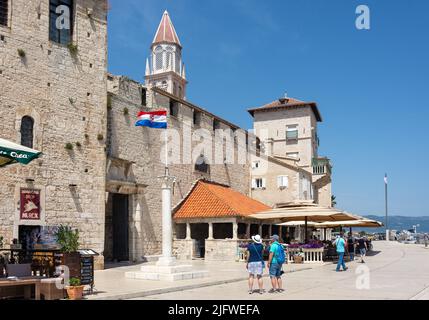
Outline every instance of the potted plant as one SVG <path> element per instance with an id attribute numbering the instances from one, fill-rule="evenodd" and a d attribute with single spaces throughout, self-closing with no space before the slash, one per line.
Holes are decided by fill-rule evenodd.
<path id="1" fill-rule="evenodd" d="M 62 253 L 62 264 L 68 267 L 70 277 L 80 278 L 80 255 L 78 251 L 79 247 L 79 232 L 76 228 L 74 231 L 71 227 L 67 226 L 60 225 L 57 230 L 55 234 L 58 244 Z"/>
<path id="2" fill-rule="evenodd" d="M 81 282 L 79 278 L 71 278 L 69 281 L 69 286 L 66 286 L 67 293 L 70 300 L 81 300 L 83 296 L 84 285 L 81 285 Z"/>

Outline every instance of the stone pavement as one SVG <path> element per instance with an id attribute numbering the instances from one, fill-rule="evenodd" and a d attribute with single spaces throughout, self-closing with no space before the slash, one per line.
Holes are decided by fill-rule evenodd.
<path id="1" fill-rule="evenodd" d="M 240 281 L 247 279 L 247 273 L 244 262 L 205 262 L 201 260 L 196 260 L 192 261 L 180 261 L 180 264 L 192 264 L 196 270 L 208 270 L 210 275 L 206 278 L 178 281 L 172 282 L 129 279 L 125 278 L 125 272 L 138 271 L 142 265 L 150 265 L 155 263 L 142 264 L 130 266 L 123 266 L 99 271 L 95 271 L 95 293 L 85 297 L 90 300 L 108 300 L 129 299 L 168 293 L 176 293 L 180 291 Z M 286 265 L 284 271 L 290 273 L 298 271 L 309 270 L 313 268 L 320 268 L 324 265 L 319 264 L 313 265 Z"/>
<path id="2" fill-rule="evenodd" d="M 184 300 L 272 300 L 288 300 L 301 299 L 312 300 L 319 299 L 323 300 L 338 299 L 354 300 L 369 299 L 399 299 L 403 300 L 414 299 L 429 299 L 429 250 L 420 245 L 404 244 L 393 242 L 376 241 L 374 245 L 374 251 L 366 259 L 366 264 L 356 262 L 348 263 L 349 270 L 345 272 L 335 272 L 335 264 L 326 264 L 321 267 L 289 274 L 284 277 L 285 292 L 281 294 L 272 294 L 266 293 L 262 295 L 257 294 L 249 295 L 247 291 L 247 282 L 243 281 L 220 285 L 183 291 L 179 293 L 171 293 L 149 296 L 143 299 Z M 269 289 L 269 280 L 265 279 L 265 287 Z M 367 270 L 369 277 L 364 275 Z"/>

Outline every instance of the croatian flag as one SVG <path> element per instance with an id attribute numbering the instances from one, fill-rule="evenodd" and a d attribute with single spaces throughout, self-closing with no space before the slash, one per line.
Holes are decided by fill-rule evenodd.
<path id="1" fill-rule="evenodd" d="M 146 112 L 140 112 L 138 115 L 138 120 L 135 125 L 138 126 L 144 126 L 152 128 L 165 129 L 167 128 L 167 111 L 160 110 L 162 111 Z"/>

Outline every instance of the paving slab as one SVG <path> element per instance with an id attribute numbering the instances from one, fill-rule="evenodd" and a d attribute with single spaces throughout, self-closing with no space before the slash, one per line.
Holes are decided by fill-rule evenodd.
<path id="1" fill-rule="evenodd" d="M 94 294 L 85 296 L 89 300 L 114 300 L 129 299 L 193 289 L 241 281 L 247 279 L 247 271 L 243 262 L 208 262 L 200 260 L 195 260 L 191 261 L 179 261 L 180 264 L 187 265 L 192 265 L 192 269 L 196 271 L 206 271 L 209 273 L 208 277 L 182 280 L 176 282 L 132 279 L 126 278 L 125 274 L 140 271 L 142 267 L 150 269 L 155 263 L 147 263 L 129 266 L 122 266 L 105 270 L 95 271 L 95 287 Z M 289 273 L 317 268 L 321 268 L 323 264 L 289 264 L 284 266 L 284 272 Z"/>
<path id="2" fill-rule="evenodd" d="M 285 292 L 273 294 L 266 293 L 262 295 L 256 294 L 248 295 L 247 281 L 241 281 L 213 286 L 209 288 L 195 288 L 180 292 L 180 300 L 308 300 L 388 300 L 393 299 L 398 300 L 429 300 L 429 251 L 421 245 L 402 244 L 395 242 L 375 241 L 374 250 L 365 259 L 366 263 L 362 264 L 357 260 L 347 264 L 349 268 L 346 272 L 336 272 L 334 264 L 330 263 L 318 268 L 285 275 L 283 281 Z M 158 295 L 148 296 L 139 299 L 162 300 L 178 300 L 178 295 L 174 293 L 167 293 Z M 269 279 L 264 279 L 265 288 L 269 289 Z"/>

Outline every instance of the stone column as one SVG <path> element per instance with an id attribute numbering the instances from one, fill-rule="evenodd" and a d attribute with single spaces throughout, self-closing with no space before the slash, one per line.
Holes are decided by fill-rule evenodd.
<path id="1" fill-rule="evenodd" d="M 258 232 L 262 239 L 263 236 L 262 233 L 262 224 L 260 224 L 258 230 Z"/>
<path id="2" fill-rule="evenodd" d="M 234 223 L 233 221 L 233 239 L 236 240 L 238 239 L 238 224 L 236 220 Z"/>
<path id="3" fill-rule="evenodd" d="M 171 185 L 172 177 L 169 176 L 167 171 L 166 177 L 163 177 L 162 188 L 162 252 L 162 257 L 158 259 L 157 266 L 171 266 L 175 264 L 175 259 L 172 254 L 173 238 L 172 225 L 171 202 Z"/>
<path id="4" fill-rule="evenodd" d="M 191 224 L 187 222 L 186 225 L 186 240 L 191 240 Z"/>
<path id="5" fill-rule="evenodd" d="M 272 224 L 270 224 L 269 227 L 268 234 L 270 238 L 272 235 Z"/>
<path id="6" fill-rule="evenodd" d="M 246 225 L 246 238 L 249 239 L 250 239 L 250 228 L 251 224 L 249 223 L 247 224 Z"/>
<path id="7" fill-rule="evenodd" d="M 279 235 L 280 239 L 284 241 L 282 234 L 283 234 L 283 226 L 279 226 Z"/>
<path id="8" fill-rule="evenodd" d="M 209 222 L 209 229 L 208 236 L 208 240 L 213 240 L 213 223 L 211 222 Z"/>

